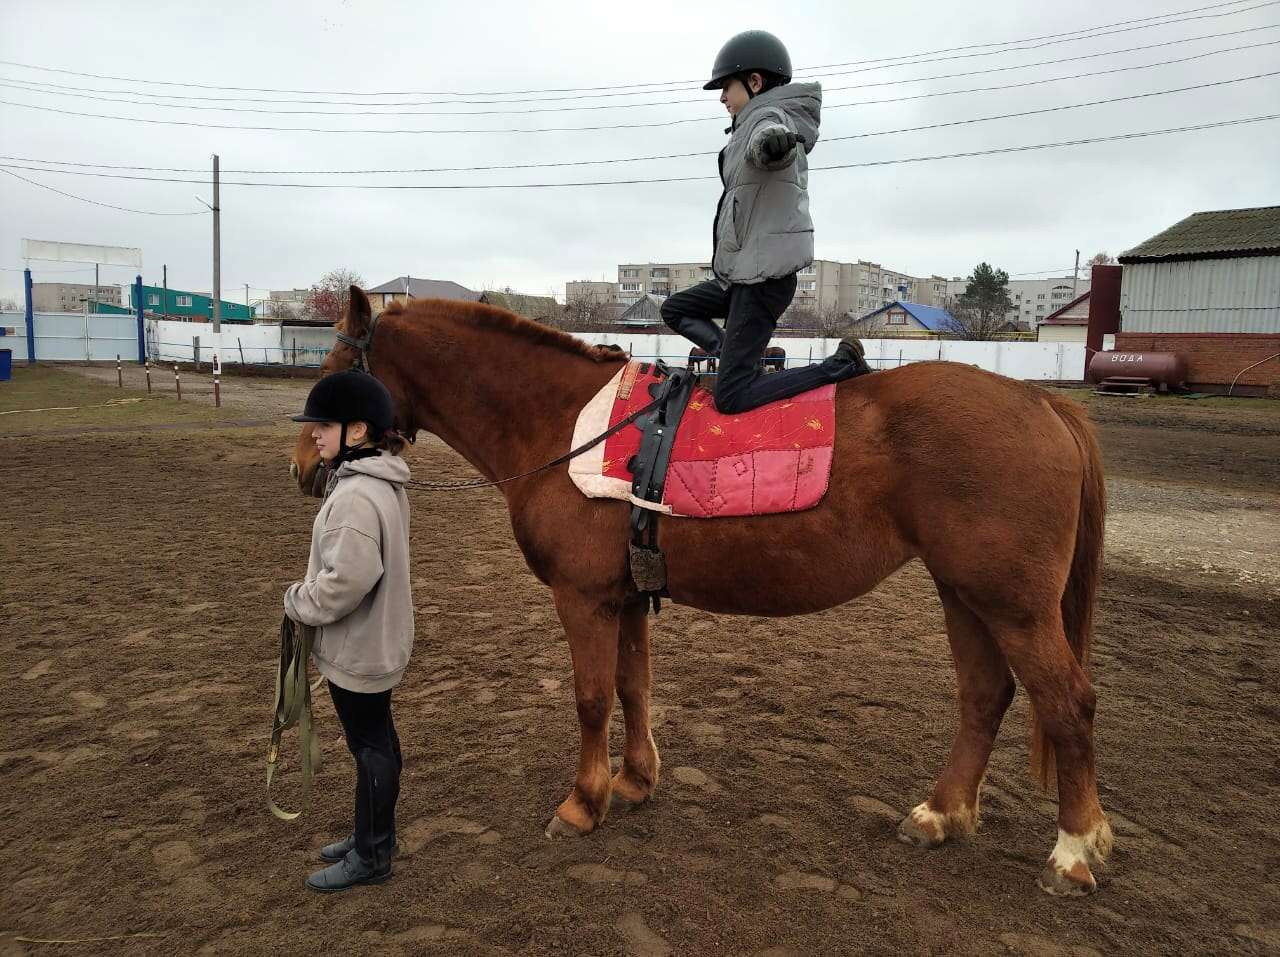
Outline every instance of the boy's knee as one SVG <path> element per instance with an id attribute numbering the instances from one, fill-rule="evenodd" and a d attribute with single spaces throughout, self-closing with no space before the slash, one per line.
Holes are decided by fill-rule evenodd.
<path id="1" fill-rule="evenodd" d="M 741 389 L 725 387 L 721 387 L 722 379 L 718 379 L 713 390 L 713 397 L 717 411 L 723 414 L 738 414 L 745 411 Z"/>
<path id="2" fill-rule="evenodd" d="M 665 324 L 674 329 L 676 325 L 681 317 L 677 309 L 672 307 L 672 296 L 663 301 L 660 307 L 660 315 Z"/>

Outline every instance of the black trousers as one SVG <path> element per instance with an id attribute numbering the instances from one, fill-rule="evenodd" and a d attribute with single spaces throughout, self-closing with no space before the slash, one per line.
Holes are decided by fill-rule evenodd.
<path id="1" fill-rule="evenodd" d="M 399 740 L 393 721 L 391 709 L 391 690 L 373 693 L 355 692 L 340 688 L 330 680 L 327 684 L 339 719 L 342 724 L 347 745 L 353 756 L 365 748 L 386 755 L 394 760 L 399 770 L 403 765 Z"/>
<path id="2" fill-rule="evenodd" d="M 780 317 L 791 303 L 798 282 L 794 275 L 751 284 L 732 284 L 725 290 L 713 279 L 674 293 L 662 304 L 661 313 L 666 325 L 710 352 L 718 352 L 719 363 L 713 394 L 718 411 L 728 414 L 736 414 L 856 375 L 852 363 L 833 357 L 818 363 L 764 375 L 759 364 Z M 711 319 L 725 318 L 723 340 L 718 350 L 710 348 L 721 334 Z"/>
<path id="3" fill-rule="evenodd" d="M 388 866 L 395 839 L 395 814 L 402 763 L 400 744 L 391 715 L 391 691 L 360 693 L 343 689 L 329 681 L 330 694 L 345 734 L 347 745 L 356 761 L 355 811 L 353 832 L 355 852 L 365 861 Z"/>

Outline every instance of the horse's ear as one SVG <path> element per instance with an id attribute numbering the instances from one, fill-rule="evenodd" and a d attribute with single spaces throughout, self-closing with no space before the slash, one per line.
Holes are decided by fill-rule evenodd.
<path id="1" fill-rule="evenodd" d="M 370 301 L 364 291 L 358 285 L 352 284 L 349 289 L 349 317 L 352 331 L 358 334 L 368 327 L 372 317 Z"/>

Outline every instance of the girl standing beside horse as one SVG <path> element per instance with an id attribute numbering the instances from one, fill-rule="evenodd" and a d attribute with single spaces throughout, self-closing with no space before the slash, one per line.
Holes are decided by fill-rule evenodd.
<path id="1" fill-rule="evenodd" d="M 317 629 L 312 660 L 325 679 L 356 766 L 354 829 L 348 837 L 323 848 L 319 856 L 330 865 L 308 876 L 306 887 L 319 892 L 341 891 L 358 884 L 380 883 L 391 876 L 391 857 L 396 848 L 394 815 L 402 766 L 400 745 L 391 714 L 391 688 L 400 681 L 413 647 L 414 623 L 409 577 L 409 510 L 404 485 L 411 473 L 400 455 L 405 441 L 394 430 L 394 407 L 388 389 L 370 374 L 348 369 L 322 378 L 310 391 L 303 412 L 292 420 L 310 424 L 315 447 L 328 472 L 324 503 L 316 517 L 306 578 L 288 588 L 283 601 L 288 617 Z"/>

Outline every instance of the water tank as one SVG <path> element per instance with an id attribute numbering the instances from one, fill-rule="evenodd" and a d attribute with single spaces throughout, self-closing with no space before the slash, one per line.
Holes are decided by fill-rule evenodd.
<path id="1" fill-rule="evenodd" d="M 1162 391 L 1184 388 L 1187 380 L 1187 364 L 1185 358 L 1175 353 L 1157 352 L 1100 351 L 1095 354 L 1089 364 L 1088 373 L 1089 381 L 1100 384 L 1107 383 L 1137 385 L 1145 383 Z"/>

